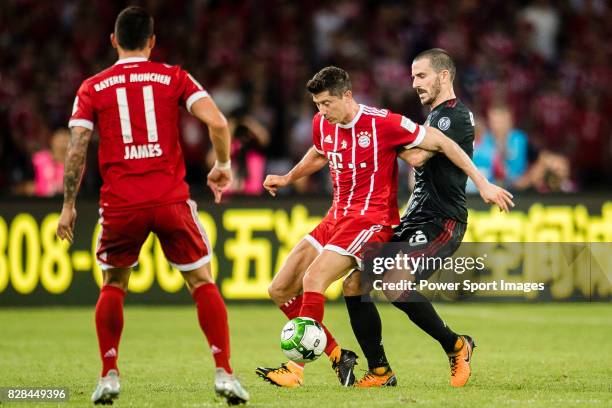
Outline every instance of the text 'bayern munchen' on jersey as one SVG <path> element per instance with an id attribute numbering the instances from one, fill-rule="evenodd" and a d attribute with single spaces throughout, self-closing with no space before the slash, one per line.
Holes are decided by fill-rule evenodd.
<path id="1" fill-rule="evenodd" d="M 190 75 L 179 67 L 148 61 L 144 58 L 126 58 L 118 61 L 115 65 L 84 81 L 77 92 L 69 127 L 81 126 L 93 131 L 95 122 L 99 129 L 98 161 L 103 183 L 100 193 L 100 207 L 107 209 L 142 208 L 186 200 L 189 196 L 188 185 L 184 182 L 185 166 L 179 142 L 178 120 L 180 104 L 190 110 L 194 102 L 209 95 L 202 86 Z"/>
<path id="2" fill-rule="evenodd" d="M 397 225 L 399 221 L 397 198 L 398 171 L 397 158 L 398 149 L 407 149 L 418 146 L 425 136 L 425 129 L 404 116 L 382 109 L 359 105 L 359 110 L 354 119 L 349 124 L 331 124 L 318 112 L 313 119 L 313 143 L 317 152 L 327 157 L 333 185 L 333 203 L 329 213 L 335 218 L 351 215 L 373 217 L 380 225 Z"/>

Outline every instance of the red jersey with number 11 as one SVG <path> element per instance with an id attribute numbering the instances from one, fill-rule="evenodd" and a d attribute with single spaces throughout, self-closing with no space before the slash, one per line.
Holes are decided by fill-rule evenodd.
<path id="1" fill-rule="evenodd" d="M 187 200 L 189 196 L 188 185 L 184 182 L 185 170 L 184 160 L 179 142 L 178 122 L 180 105 L 190 109 L 194 102 L 209 95 L 199 83 L 179 67 L 148 61 L 144 58 L 127 58 L 118 61 L 115 65 L 84 81 L 78 91 L 68 127 L 81 126 L 93 131 L 95 123 L 98 127 L 100 137 L 98 155 L 99 167 L 103 182 L 100 194 L 100 207 L 106 209 L 122 209 L 143 208 Z"/>

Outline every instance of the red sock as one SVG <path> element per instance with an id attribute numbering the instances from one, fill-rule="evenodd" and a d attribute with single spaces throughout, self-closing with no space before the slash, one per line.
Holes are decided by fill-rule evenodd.
<path id="1" fill-rule="evenodd" d="M 327 337 L 327 344 L 325 349 L 324 352 L 329 356 L 334 349 L 338 345 L 335 339 L 328 330 L 325 325 L 321 324 L 324 331 Z"/>
<path id="2" fill-rule="evenodd" d="M 226 307 L 217 287 L 214 283 L 209 283 L 197 287 L 191 295 L 196 303 L 199 323 L 208 341 L 217 368 L 224 368 L 228 373 L 232 373 L 229 361 L 230 355 L 229 332 Z"/>
<path id="3" fill-rule="evenodd" d="M 316 292 L 304 292 L 303 296 L 302 305 L 299 316 L 304 317 L 308 317 L 313 319 L 320 323 L 322 322 L 324 314 L 324 309 L 325 297 L 323 294 Z"/>
<path id="4" fill-rule="evenodd" d="M 299 316 L 300 308 L 301 310 L 303 297 L 302 295 L 298 295 L 287 302 L 279 306 L 280 310 L 284 313 L 289 320 Z"/>
<path id="5" fill-rule="evenodd" d="M 286 315 L 288 319 L 292 319 L 296 317 L 300 316 L 300 310 L 302 306 L 303 299 L 303 295 L 298 295 L 290 300 L 284 304 L 280 306 L 281 311 Z M 325 353 L 329 356 L 333 350 L 338 344 L 327 328 L 322 324 L 323 329 L 326 334 L 327 338 L 327 344 L 325 349 Z M 300 363 L 301 367 L 305 364 Z"/>
<path id="6" fill-rule="evenodd" d="M 109 370 L 113 369 L 118 371 L 117 365 L 118 351 L 119 343 L 124 323 L 123 316 L 123 306 L 125 293 L 122 289 L 115 286 L 107 285 L 102 287 L 99 296 L 95 311 L 95 320 L 101 358 L 103 365 L 101 376 L 105 376 Z"/>

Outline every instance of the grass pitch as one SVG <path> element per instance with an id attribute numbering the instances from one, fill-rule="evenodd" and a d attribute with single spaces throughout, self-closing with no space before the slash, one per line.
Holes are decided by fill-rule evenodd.
<path id="1" fill-rule="evenodd" d="M 401 313 L 388 305 L 380 305 L 386 351 L 399 380 L 398 388 L 361 390 L 341 388 L 325 357 L 306 366 L 306 386 L 295 390 L 280 389 L 263 382 L 252 372 L 257 365 L 276 365 L 284 361 L 279 345 L 279 333 L 285 321 L 281 313 L 270 305 L 235 305 L 228 308 L 232 338 L 232 362 L 238 375 L 251 394 L 251 407 L 426 407 L 484 407 L 531 406 L 535 407 L 612 406 L 612 306 L 608 304 L 583 304 L 446 304 L 437 306 L 441 315 L 457 332 L 473 335 L 478 346 L 474 355 L 472 377 L 466 388 L 453 389 L 448 385 L 449 370 L 446 358 L 439 345 L 424 334 Z M 214 398 L 212 360 L 196 320 L 195 307 L 144 307 L 127 305 L 119 361 L 122 378 L 122 392 L 114 407 L 222 407 L 226 404 Z M 99 373 L 99 363 L 92 308 L 0 308 L 0 387 L 69 387 L 70 401 L 66 403 L 0 403 L 5 406 L 87 406 Z M 327 304 L 325 322 L 341 344 L 362 354 L 353 336 L 343 304 Z M 361 356 L 357 374 L 361 376 L 368 365 Z"/>

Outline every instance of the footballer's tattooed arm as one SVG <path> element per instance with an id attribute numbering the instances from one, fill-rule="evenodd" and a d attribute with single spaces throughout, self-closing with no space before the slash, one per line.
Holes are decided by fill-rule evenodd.
<path id="1" fill-rule="evenodd" d="M 64 176 L 64 206 L 74 206 L 84 168 L 87 149 L 92 135 L 92 131 L 83 127 L 76 126 L 71 129 L 71 138 L 69 143 L 65 165 Z"/>
<path id="2" fill-rule="evenodd" d="M 84 169 L 87 150 L 92 135 L 92 131 L 83 127 L 77 126 L 71 129 L 71 138 L 69 143 L 64 172 L 64 200 L 62 210 L 58 224 L 57 233 L 58 237 L 73 242 L 73 231 L 76 218 L 76 211 L 75 206 L 76 198 L 80 184 Z"/>

